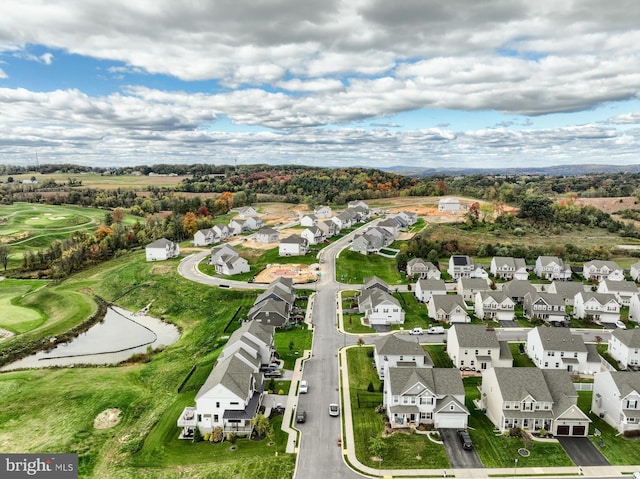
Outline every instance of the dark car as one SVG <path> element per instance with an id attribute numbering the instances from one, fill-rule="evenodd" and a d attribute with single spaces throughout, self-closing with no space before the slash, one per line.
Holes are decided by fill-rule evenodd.
<path id="1" fill-rule="evenodd" d="M 467 450 L 471 450 L 473 447 L 471 439 L 469 433 L 465 430 L 459 430 L 457 434 L 463 448 L 463 449 Z"/>
<path id="2" fill-rule="evenodd" d="M 306 422 L 306 411 L 297 411 L 296 416 L 296 422 L 298 423 L 302 423 Z"/>

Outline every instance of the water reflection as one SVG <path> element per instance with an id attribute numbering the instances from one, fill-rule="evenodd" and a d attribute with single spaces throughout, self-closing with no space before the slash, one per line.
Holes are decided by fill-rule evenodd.
<path id="1" fill-rule="evenodd" d="M 173 344 L 179 337 L 178 329 L 174 326 L 163 322 L 159 319 L 132 312 L 116 307 L 110 307 L 107 311 L 104 320 L 69 342 L 61 344 L 47 351 L 43 351 L 4 366 L 0 369 L 4 371 L 25 368 L 36 368 L 54 366 L 66 366 L 78 364 L 93 364 L 98 365 L 118 363 L 129 358 L 133 354 L 146 352 L 148 347 L 156 348 Z"/>

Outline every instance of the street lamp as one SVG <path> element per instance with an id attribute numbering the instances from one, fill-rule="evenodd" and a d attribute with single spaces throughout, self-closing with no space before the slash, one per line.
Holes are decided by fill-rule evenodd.
<path id="1" fill-rule="evenodd" d="M 515 478 L 517 470 L 518 460 L 518 458 L 515 458 L 514 461 L 514 478 Z"/>

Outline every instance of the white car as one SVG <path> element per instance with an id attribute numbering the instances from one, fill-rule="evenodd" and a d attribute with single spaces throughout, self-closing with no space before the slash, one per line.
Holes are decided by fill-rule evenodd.
<path id="1" fill-rule="evenodd" d="M 304 394 L 308 393 L 308 382 L 305 380 L 301 380 L 299 386 L 299 393 Z"/>
<path id="2" fill-rule="evenodd" d="M 329 405 L 329 415 L 332 416 L 339 416 L 340 413 L 339 406 L 338 404 L 333 403 Z"/>
<path id="3" fill-rule="evenodd" d="M 615 322 L 616 327 L 617 327 L 621 329 L 626 329 L 626 324 L 623 322 L 619 320 Z"/>

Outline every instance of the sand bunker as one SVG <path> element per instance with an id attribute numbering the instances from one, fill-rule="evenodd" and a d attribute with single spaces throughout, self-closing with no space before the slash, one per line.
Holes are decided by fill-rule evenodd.
<path id="1" fill-rule="evenodd" d="M 121 409 L 115 408 L 111 408 L 102 412 L 95 417 L 94 424 L 94 428 L 99 429 L 105 429 L 113 427 L 119 423 L 121 419 L 122 413 Z"/>

